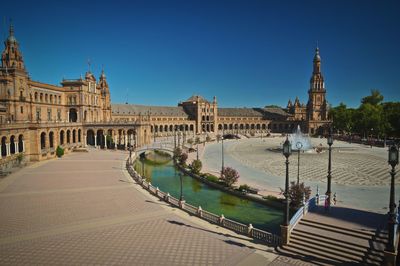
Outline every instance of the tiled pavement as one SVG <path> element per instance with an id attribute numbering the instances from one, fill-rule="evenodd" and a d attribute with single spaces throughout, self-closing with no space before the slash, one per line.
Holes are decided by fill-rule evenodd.
<path id="1" fill-rule="evenodd" d="M 274 266 L 283 259 L 277 256 L 271 248 L 249 241 L 244 237 L 192 217 L 157 200 L 131 181 L 123 168 L 126 153 L 96 150 L 88 153 L 73 153 L 61 159 L 56 159 L 31 165 L 5 178 L 0 181 L 0 265 L 77 265 L 82 264 L 113 265 L 266 265 L 275 259 Z"/>

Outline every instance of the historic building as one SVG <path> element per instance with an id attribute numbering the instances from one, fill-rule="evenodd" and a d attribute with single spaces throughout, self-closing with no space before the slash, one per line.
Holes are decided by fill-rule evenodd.
<path id="1" fill-rule="evenodd" d="M 67 152 L 75 148 L 90 145 L 106 148 L 125 148 L 130 145 L 139 146 L 150 143 L 159 137 L 181 134 L 189 138 L 198 135 L 206 135 L 214 136 L 223 132 L 228 133 L 251 135 L 273 132 L 290 132 L 299 124 L 303 130 L 312 134 L 321 134 L 328 123 L 326 93 L 323 77 L 321 71 L 321 62 L 318 47 L 315 54 L 313 72 L 310 82 L 308 105 L 301 104 L 297 97 L 293 104 L 290 100 L 286 108 L 271 107 L 257 108 L 219 108 L 216 97 L 209 101 L 198 95 L 193 96 L 173 107 L 134 105 L 136 104 L 111 104 L 110 89 L 103 70 L 98 80 L 90 70 L 82 77 L 75 79 L 65 79 L 57 86 L 32 80 L 26 70 L 19 44 L 14 34 L 13 26 L 11 24 L 8 38 L 4 41 L 5 47 L 2 53 L 0 72 L 0 139 L 1 169 L 10 166 L 17 160 L 18 154 L 23 154 L 26 160 L 36 161 L 54 157 L 56 146 L 63 146 Z"/>

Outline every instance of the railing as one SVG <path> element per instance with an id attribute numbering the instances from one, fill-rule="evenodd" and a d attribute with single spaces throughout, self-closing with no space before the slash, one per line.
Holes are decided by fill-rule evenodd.
<path id="1" fill-rule="evenodd" d="M 129 163 L 128 159 L 126 165 L 128 172 L 135 181 L 152 194 L 156 196 L 160 199 L 189 213 L 209 222 L 220 225 L 220 226 L 231 230 L 237 233 L 251 237 L 262 241 L 270 245 L 275 246 L 280 245 L 281 241 L 281 237 L 277 235 L 259 229 L 253 228 L 252 224 L 247 225 L 225 218 L 224 215 L 219 216 L 213 213 L 203 210 L 202 210 L 201 206 L 197 207 L 175 198 L 170 195 L 160 190 L 144 180 L 134 169 Z"/>
<path id="2" fill-rule="evenodd" d="M 289 224 L 290 228 L 290 232 L 292 232 L 292 231 L 297 224 L 305 215 L 308 211 L 310 209 L 314 208 L 316 205 L 316 197 L 314 197 L 309 200 L 310 201 L 305 202 L 303 206 L 297 210 L 297 211 L 292 217 Z"/>

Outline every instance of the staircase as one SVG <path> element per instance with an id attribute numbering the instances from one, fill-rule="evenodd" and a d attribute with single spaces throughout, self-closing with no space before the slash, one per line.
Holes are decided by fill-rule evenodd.
<path id="1" fill-rule="evenodd" d="M 288 256 L 312 263 L 316 265 L 383 265 L 384 261 L 384 256 L 383 252 L 387 241 L 387 232 L 380 227 L 379 230 L 360 226 L 360 225 L 315 213 L 309 213 L 299 222 L 293 230 L 291 235 L 290 244 L 278 249 L 281 255 Z"/>

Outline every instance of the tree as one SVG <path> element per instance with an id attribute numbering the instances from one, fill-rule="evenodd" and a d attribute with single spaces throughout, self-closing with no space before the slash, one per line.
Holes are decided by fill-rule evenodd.
<path id="1" fill-rule="evenodd" d="M 181 156 L 182 152 L 181 148 L 177 147 L 176 147 L 173 152 L 173 159 L 175 160 L 179 160 L 180 156 Z"/>
<path id="2" fill-rule="evenodd" d="M 330 117 L 331 117 L 333 121 L 333 125 L 334 129 L 344 132 L 351 133 L 353 129 L 354 125 L 353 114 L 354 114 L 354 110 L 352 109 L 348 109 L 344 103 L 340 103 L 339 106 L 330 109 Z"/>
<path id="3" fill-rule="evenodd" d="M 371 89 L 371 95 L 369 96 L 363 97 L 361 101 L 362 104 L 370 104 L 375 106 L 380 104 L 383 101 L 384 97 L 380 92 L 381 91 L 373 89 L 372 91 Z"/>
<path id="4" fill-rule="evenodd" d="M 355 113 L 356 129 L 360 134 L 364 134 L 366 136 L 372 133 L 377 135 L 384 133 L 385 129 L 385 124 L 382 120 L 383 114 L 383 109 L 381 105 L 373 105 L 369 103 L 364 103 L 359 107 Z"/>
<path id="5" fill-rule="evenodd" d="M 230 167 L 224 167 L 221 172 L 221 177 L 220 179 L 229 187 L 231 187 L 239 178 L 240 177 L 238 172 L 234 169 Z"/>
<path id="6" fill-rule="evenodd" d="M 181 165 L 185 165 L 188 158 L 188 157 L 187 153 L 181 153 L 179 157 L 178 156 L 178 160 Z"/>
<path id="7" fill-rule="evenodd" d="M 302 205 L 303 201 L 303 194 L 305 197 L 306 202 L 310 198 L 311 192 L 311 190 L 309 186 L 306 187 L 303 183 L 296 184 L 298 183 L 292 181 L 289 190 L 289 197 L 291 201 L 290 204 L 292 208 L 297 209 Z"/>
<path id="8" fill-rule="evenodd" d="M 383 112 L 384 118 L 387 123 L 387 134 L 393 137 L 400 137 L 400 102 L 386 102 L 388 103 L 383 103 Z"/>
<path id="9" fill-rule="evenodd" d="M 202 162 L 199 160 L 194 160 L 191 165 L 190 167 L 193 173 L 196 174 L 200 174 L 200 172 L 202 168 Z"/>

